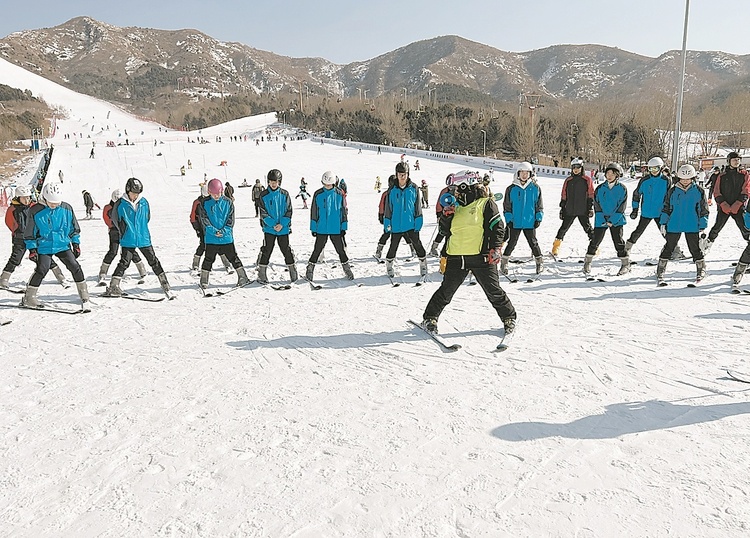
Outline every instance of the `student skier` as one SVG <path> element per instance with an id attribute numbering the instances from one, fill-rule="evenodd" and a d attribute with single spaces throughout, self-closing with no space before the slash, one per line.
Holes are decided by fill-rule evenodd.
<path id="1" fill-rule="evenodd" d="M 648 225 L 652 220 L 659 228 L 659 220 L 664 204 L 664 199 L 671 184 L 670 179 L 662 174 L 664 163 L 660 157 L 653 157 L 648 162 L 648 173 L 641 178 L 632 196 L 632 210 L 629 217 L 633 220 L 637 218 L 640 211 L 641 216 L 636 228 L 632 233 L 625 244 L 625 249 L 629 253 L 643 233 Z"/>
<path id="2" fill-rule="evenodd" d="M 699 243 L 699 233 L 707 227 L 709 211 L 704 190 L 697 185 L 695 181 L 697 175 L 693 165 L 686 164 L 679 167 L 677 174 L 678 181 L 667 193 L 660 221 L 662 232 L 666 239 L 666 243 L 661 252 L 657 267 L 656 275 L 658 286 L 666 285 L 664 275 L 669 258 L 683 232 L 693 260 L 696 264 L 696 282 L 702 280 L 706 275 L 704 255 Z"/>
<path id="3" fill-rule="evenodd" d="M 583 272 L 587 275 L 591 273 L 591 263 L 608 229 L 621 263 L 618 275 L 623 275 L 630 271 L 630 263 L 623 236 L 623 228 L 626 222 L 624 214 L 627 202 L 627 188 L 619 181 L 624 172 L 618 163 L 608 163 L 604 170 L 605 181 L 598 186 L 594 193 L 594 204 L 595 216 L 593 236 L 589 244 L 584 263 Z"/>
<path id="4" fill-rule="evenodd" d="M 12 274 L 22 261 L 27 249 L 24 237 L 24 233 L 30 210 L 34 204 L 31 198 L 32 190 L 30 185 L 19 185 L 14 192 L 15 196 L 6 212 L 5 219 L 6 226 L 10 229 L 12 236 L 12 250 L 11 255 L 0 277 L 0 288 L 9 289 L 9 280 Z M 50 267 L 53 274 L 61 285 L 66 288 L 70 287 L 55 260 L 51 258 Z"/>
<path id="5" fill-rule="evenodd" d="M 730 217 L 734 220 L 745 241 L 750 241 L 750 230 L 744 225 L 744 215 L 750 192 L 750 178 L 745 170 L 740 170 L 741 159 L 738 153 L 733 151 L 727 155 L 727 167 L 715 180 L 713 190 L 713 196 L 717 206 L 717 214 L 715 222 L 709 233 L 701 250 L 707 253 Z"/>
<path id="6" fill-rule="evenodd" d="M 118 230 L 113 221 L 112 211 L 115 204 L 121 197 L 121 191 L 117 189 L 112 192 L 110 204 L 109 202 L 103 209 L 102 217 L 109 230 L 109 250 L 105 255 L 98 276 L 98 286 L 102 286 L 106 285 L 105 280 L 109 269 L 112 262 L 116 256 L 120 247 L 120 235 Z M 133 260 L 138 270 L 141 281 L 146 277 L 147 273 L 145 265 L 137 251 L 133 251 Z"/>
<path id="7" fill-rule="evenodd" d="M 148 226 L 150 219 L 150 207 L 146 198 L 142 196 L 143 186 L 141 180 L 131 177 L 126 182 L 124 195 L 116 201 L 112 210 L 112 219 L 120 234 L 121 258 L 113 274 L 105 295 L 120 297 L 123 293 L 120 286 L 123 275 L 132 261 L 135 250 L 139 249 L 158 278 L 162 289 L 169 300 L 174 298 L 165 272 L 154 251 Z"/>
<path id="8" fill-rule="evenodd" d="M 427 275 L 427 266 L 426 253 L 419 236 L 423 221 L 419 190 L 409 178 L 409 168 L 407 163 L 399 162 L 396 166 L 397 183 L 389 188 L 385 199 L 384 216 L 384 231 L 391 234 L 391 241 L 389 249 L 386 255 L 386 270 L 389 277 L 395 277 L 393 264 L 401 237 L 409 237 L 419 259 L 421 276 Z"/>
<path id="9" fill-rule="evenodd" d="M 594 192 L 592 180 L 585 173 L 583 167 L 584 161 L 580 158 L 574 158 L 571 162 L 571 173 L 566 179 L 563 184 L 560 205 L 560 218 L 563 222 L 556 235 L 551 253 L 555 256 L 559 255 L 559 249 L 566 234 L 574 220 L 578 219 L 580 223 L 590 240 L 593 238 L 593 228 L 589 219 L 594 216 L 593 203 L 593 196 Z"/>
<path id="10" fill-rule="evenodd" d="M 233 237 L 234 215 L 234 205 L 232 200 L 224 194 L 224 187 L 219 179 L 214 178 L 209 181 L 207 187 L 209 197 L 204 199 L 199 205 L 197 211 L 199 221 L 204 232 L 205 256 L 201 267 L 200 286 L 204 290 L 208 287 L 210 273 L 217 254 L 229 260 L 236 271 L 238 276 L 237 287 L 247 285 L 250 281 L 236 250 Z"/>
<path id="11" fill-rule="evenodd" d="M 200 268 L 201 258 L 205 251 L 204 231 L 197 212 L 201 203 L 209 198 L 208 187 L 206 182 L 201 185 L 201 191 L 199 196 L 193 201 L 189 219 L 192 226 L 199 240 L 199 244 L 194 254 L 191 267 L 191 271 L 196 271 Z"/>
<path id="12" fill-rule="evenodd" d="M 391 232 L 385 231 L 384 232 L 379 239 L 374 256 L 378 261 L 381 261 L 383 249 L 388 241 L 392 236 Z M 382 225 L 384 222 L 384 218 L 386 199 L 388 195 L 388 189 L 381 194 L 381 198 L 379 203 L 378 216 L 379 221 Z M 411 236 L 407 235 L 403 237 L 410 249 L 411 257 L 416 257 L 416 253 L 412 244 Z M 396 175 L 394 174 L 388 178 L 389 189 L 397 183 Z"/>
<path id="13" fill-rule="evenodd" d="M 501 247 L 504 236 L 504 227 L 501 214 L 494 200 L 490 198 L 480 196 L 479 178 L 474 174 L 465 174 L 455 179 L 452 191 L 457 202 L 456 206 L 446 206 L 439 222 L 443 234 L 447 237 L 445 270 L 442 283 L 429 301 L 423 314 L 423 327 L 429 332 L 438 333 L 437 323 L 439 317 L 465 279 L 469 272 L 473 274 L 502 321 L 506 337 L 510 336 L 516 328 L 516 312 L 509 298 L 500 286 L 498 279 L 498 272 L 494 266 L 501 261 Z"/>
<path id="14" fill-rule="evenodd" d="M 527 162 L 521 162 L 518 167 L 514 181 L 506 190 L 504 197 L 503 208 L 507 229 L 505 234 L 508 241 L 502 256 L 500 264 L 500 273 L 508 275 L 508 262 L 522 231 L 530 247 L 536 263 L 536 273 L 540 274 L 543 270 L 543 257 L 536 236 L 536 230 L 543 220 L 543 209 L 542 192 L 536 181 L 532 165 Z"/>
<path id="15" fill-rule="evenodd" d="M 750 241 L 742 253 L 738 262 L 732 278 L 732 288 L 734 293 L 739 293 L 739 285 L 746 271 L 750 265 Z M 745 227 L 750 229 L 750 212 L 745 211 L 744 218 Z"/>
<path id="16" fill-rule="evenodd" d="M 287 265 L 291 282 L 295 282 L 298 278 L 294 255 L 289 242 L 289 236 L 291 232 L 291 222 L 293 210 L 289 193 L 284 189 L 280 188 L 282 177 L 281 170 L 273 169 L 268 172 L 267 179 L 268 187 L 262 191 L 260 201 L 260 220 L 262 229 L 264 233 L 264 240 L 262 244 L 258 261 L 258 282 L 268 284 L 267 271 L 271 254 L 277 241 Z"/>
<path id="17" fill-rule="evenodd" d="M 307 265 L 305 277 L 308 281 L 313 281 L 315 265 L 329 238 L 339 256 L 346 278 L 350 280 L 354 279 L 345 247 L 344 237 L 348 228 L 348 213 L 346 203 L 346 198 L 341 190 L 335 187 L 336 177 L 331 171 L 326 171 L 323 175 L 321 180 L 323 187 L 317 190 L 312 197 L 310 216 L 310 229 L 315 241 L 314 248 Z"/>
<path id="18" fill-rule="evenodd" d="M 83 271 L 77 259 L 80 255 L 80 229 L 72 207 L 63 200 L 62 184 L 58 183 L 44 183 L 43 194 L 46 205 L 36 204 L 30 208 L 24 230 L 24 238 L 30 259 L 36 262 L 36 268 L 28 283 L 21 305 L 32 308 L 42 307 L 37 297 L 39 287 L 50 268 L 53 256 L 58 257 L 72 274 L 82 305 L 82 311 L 90 311 L 89 294 Z"/>

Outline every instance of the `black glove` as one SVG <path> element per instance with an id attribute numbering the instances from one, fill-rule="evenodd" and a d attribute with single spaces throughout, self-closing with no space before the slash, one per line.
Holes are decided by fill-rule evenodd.
<path id="1" fill-rule="evenodd" d="M 588 216 L 589 218 L 594 217 L 594 210 L 592 209 L 591 208 L 588 212 Z"/>
<path id="2" fill-rule="evenodd" d="M 340 234 L 342 238 L 345 237 L 346 233 L 346 230 L 341 230 L 341 233 Z"/>
<path id="3" fill-rule="evenodd" d="M 639 210 L 635 209 L 631 212 L 630 217 L 630 218 L 634 220 L 638 218 L 638 211 Z"/>
<path id="4" fill-rule="evenodd" d="M 565 217 L 564 212 L 564 208 L 561 208 L 560 211 L 559 216 L 560 220 L 564 220 Z"/>
<path id="5" fill-rule="evenodd" d="M 34 248 L 29 250 L 29 257 L 28 255 L 29 260 L 36 263 L 38 260 L 38 254 L 37 249 Z"/>
<path id="6" fill-rule="evenodd" d="M 313 231 L 311 233 L 313 237 L 317 237 L 317 232 Z"/>
<path id="7" fill-rule="evenodd" d="M 76 259 L 79 258 L 79 257 L 81 253 L 80 245 L 75 243 L 73 244 L 72 245 L 72 251 Z"/>
<path id="8" fill-rule="evenodd" d="M 534 224 L 534 227 L 535 229 L 539 227 L 541 223 L 541 221 L 537 220 L 536 220 Z"/>

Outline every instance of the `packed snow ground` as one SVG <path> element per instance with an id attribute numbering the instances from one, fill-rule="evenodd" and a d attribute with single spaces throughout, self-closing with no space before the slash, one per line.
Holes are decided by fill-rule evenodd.
<path id="1" fill-rule="evenodd" d="M 723 368 L 750 371 L 747 356 L 750 295 L 730 296 L 728 281 L 744 243 L 730 222 L 709 254 L 707 283 L 698 289 L 684 288 L 694 275 L 693 262 L 669 263 L 667 288 L 655 288 L 654 268 L 638 264 L 627 279 L 589 284 L 579 275 L 586 238 L 576 222 L 562 246 L 563 262 L 550 262 L 541 283 L 502 283 L 519 313 L 518 335 L 510 351 L 492 354 L 502 325 L 478 286 L 463 286 L 440 319 L 441 334 L 464 349 L 448 354 L 405 320 L 420 317 L 440 279 L 435 258 L 430 260 L 432 284 L 393 288 L 372 255 L 378 235 L 376 175 L 385 182 L 395 165 L 394 157 L 301 141 L 273 142 L 228 142 L 229 135 L 257 132 L 274 121 L 272 116 L 253 117 L 202 131 L 209 144 L 187 144 L 187 133 L 165 132 L 91 98 L 78 95 L 0 61 L 0 79 L 67 108 L 70 118 L 59 121 L 50 178 L 64 171 L 65 190 L 80 219 L 84 216 L 81 190 L 88 189 L 100 205 L 132 175 L 142 179 L 152 210 L 151 231 L 155 248 L 179 299 L 155 303 L 101 298 L 92 314 L 72 316 L 2 307 L 0 314 L 14 321 L 0 330 L 0 535 L 16 537 L 61 536 L 445 537 L 524 536 L 745 536 L 750 532 L 748 386 L 727 379 Z M 350 228 L 347 238 L 359 289 L 344 282 L 332 248 L 315 276 L 332 288 L 313 292 L 305 283 L 285 292 L 253 287 L 222 298 L 203 299 L 188 269 L 197 240 L 187 218 L 204 173 L 237 184 L 261 178 L 272 167 L 283 171 L 283 186 L 294 196 L 303 175 L 315 191 L 325 169 L 345 178 L 349 186 Z M 252 273 L 262 236 L 248 189 L 237 188 L 235 236 L 239 255 Z M 83 267 L 92 292 L 108 240 L 103 220 L 80 220 Z M 538 235 L 546 252 L 558 227 L 559 180 L 541 180 L 547 211 Z M 312 249 L 307 210 L 295 199 L 292 241 L 301 272 Z M 428 179 L 432 203 L 452 166 L 423 159 L 414 180 Z M 657 257 L 663 240 L 652 226 L 632 251 L 636 262 Z M 594 264 L 596 272 L 614 274 L 620 264 L 608 238 Z M 77 295 L 48 279 L 39 291 L 45 300 L 77 303 Z M 406 280 L 417 280 L 417 261 L 406 262 L 402 246 L 399 264 Z M 211 283 L 228 287 L 235 281 L 216 264 Z M 272 256 L 272 279 L 286 280 L 279 251 Z M 423 241 L 427 244 L 436 224 L 433 210 L 426 210 Z M 26 260 L 10 281 L 21 287 L 32 272 Z M 141 288 L 159 296 L 158 281 L 152 274 Z M 492 189 L 503 192 L 511 177 L 496 175 Z M 134 146 L 105 147 L 106 140 L 125 141 L 124 129 Z M 533 273 L 533 262 L 514 266 L 519 276 Z M 1 304 L 17 303 L 20 296 L 0 291 Z M 0 237 L 0 253 L 10 255 L 10 236 Z M 529 257 L 528 246 L 521 240 L 514 257 Z M 78 148 L 63 135 L 84 132 Z M 125 289 L 138 288 L 132 266 Z M 178 169 L 190 159 L 194 167 L 183 178 Z M 88 159 L 94 140 L 97 158 Z"/>

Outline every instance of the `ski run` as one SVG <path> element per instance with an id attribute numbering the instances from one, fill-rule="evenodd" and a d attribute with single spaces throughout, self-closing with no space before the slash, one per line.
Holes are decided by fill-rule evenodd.
<path id="1" fill-rule="evenodd" d="M 0 289 L 3 318 L 0 369 L 0 454 L 0 536 L 54 536 L 387 536 L 402 537 L 623 536 L 737 537 L 748 535 L 750 470 L 746 461 L 750 425 L 750 388 L 726 372 L 749 372 L 750 293 L 730 294 L 732 269 L 746 243 L 730 219 L 706 258 L 707 276 L 697 289 L 686 288 L 697 276 L 691 259 L 668 263 L 664 288 L 656 286 L 655 269 L 642 262 L 657 259 L 665 240 L 651 224 L 631 250 L 632 272 L 615 278 L 621 264 L 607 235 L 590 270 L 606 282 L 586 282 L 580 271 L 589 240 L 575 221 L 554 259 L 545 255 L 545 270 L 537 281 L 533 261 L 510 265 L 515 284 L 499 278 L 518 314 L 511 344 L 503 341 L 503 325 L 480 286 L 467 278 L 439 317 L 436 337 L 419 328 L 426 305 L 441 283 L 438 258 L 428 257 L 428 279 L 419 286 L 419 261 L 402 242 L 395 259 L 396 288 L 373 256 L 383 229 L 376 215 L 381 194 L 373 188 L 378 175 L 384 186 L 404 150 L 338 144 L 311 138 L 296 140 L 270 113 L 191 132 L 167 131 L 103 102 L 70 91 L 0 60 L 2 81 L 31 92 L 65 113 L 57 120 L 49 177 L 64 171 L 64 191 L 81 224 L 81 262 L 93 303 L 86 316 L 17 307 L 22 295 Z M 206 299 L 199 288 L 199 276 L 188 271 L 198 242 L 187 218 L 205 175 L 235 186 L 234 244 L 251 280 L 257 278 L 256 261 L 263 238 L 249 188 L 237 188 L 245 178 L 250 185 L 276 167 L 293 201 L 291 244 L 301 279 L 292 284 L 278 244 L 271 256 L 267 284 L 233 290 L 238 280 L 216 259 Z M 121 282 L 124 300 L 99 298 L 98 273 L 109 243 L 102 218 L 85 220 L 81 191 L 85 189 L 102 205 L 130 176 L 141 179 L 151 212 L 149 227 L 154 251 L 168 275 L 174 300 L 167 300 L 151 267 L 142 285 L 132 264 Z M 295 196 L 303 176 L 312 195 L 327 169 L 347 181 L 349 222 L 345 243 L 355 281 L 346 281 L 338 256 L 329 242 L 314 275 L 315 291 L 303 277 L 315 241 L 310 232 L 310 213 Z M 405 160 L 421 162 L 410 179 L 430 185 L 420 236 L 426 246 L 435 229 L 434 205 L 447 175 L 473 166 L 456 153 L 435 159 L 406 150 Z M 537 232 L 542 253 L 550 250 L 560 223 L 558 203 L 564 177 L 539 176 L 546 212 Z M 80 307 L 75 285 L 65 290 L 49 274 L 37 292 L 40 301 L 72 311 Z M 8 282 L 14 290 L 24 288 L 34 268 L 25 257 Z M 491 191 L 502 194 L 512 179 L 512 172 L 495 168 Z M 522 236 L 511 258 L 528 261 L 531 252 Z M 0 251 L 7 261 L 12 248 L 8 230 L 0 235 Z M 27 178 L 34 175 L 39 158 L 24 154 Z M 624 178 L 630 196 L 638 181 Z M 710 208 L 709 227 L 717 217 L 715 204 Z M 626 237 L 636 225 L 628 218 Z"/>

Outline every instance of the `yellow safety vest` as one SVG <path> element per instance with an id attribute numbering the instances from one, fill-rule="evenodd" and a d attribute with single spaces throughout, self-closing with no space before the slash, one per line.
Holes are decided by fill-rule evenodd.
<path id="1" fill-rule="evenodd" d="M 484 240 L 484 208 L 489 199 L 487 198 L 481 198 L 466 206 L 457 206 L 451 224 L 451 234 L 448 240 L 447 255 L 467 256 L 480 254 Z"/>

